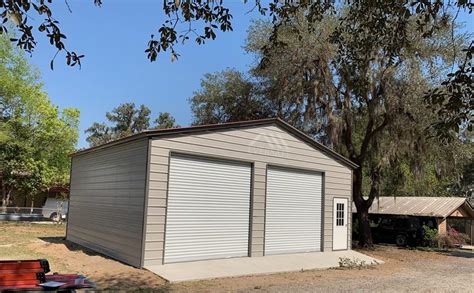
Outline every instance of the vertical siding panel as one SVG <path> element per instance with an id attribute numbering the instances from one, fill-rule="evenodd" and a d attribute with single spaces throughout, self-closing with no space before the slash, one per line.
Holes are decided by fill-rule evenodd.
<path id="1" fill-rule="evenodd" d="M 166 209 L 168 185 L 169 162 L 170 156 L 170 150 L 165 148 L 157 148 L 155 145 L 156 141 L 150 139 L 150 153 L 154 160 L 150 160 L 150 164 L 149 169 L 152 171 L 149 175 L 149 186 L 148 195 L 149 201 L 147 215 L 147 220 L 146 224 L 147 228 L 147 232 L 145 236 L 144 266 L 163 264 L 164 244 L 166 217 Z M 157 213 L 158 210 L 162 212 Z"/>
<path id="2" fill-rule="evenodd" d="M 253 174 L 254 178 L 253 192 L 252 207 L 252 223 L 261 223 L 264 222 L 265 217 L 266 185 L 265 186 L 266 178 L 266 171 L 262 176 L 262 172 L 259 170 L 266 170 L 266 164 L 263 162 L 254 162 L 254 170 Z M 250 256 L 255 257 L 264 255 L 264 225 L 260 226 L 255 226 L 252 224 L 251 237 Z"/>

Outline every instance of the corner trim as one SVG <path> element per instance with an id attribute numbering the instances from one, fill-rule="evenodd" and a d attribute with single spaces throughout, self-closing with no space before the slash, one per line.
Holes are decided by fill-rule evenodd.
<path id="1" fill-rule="evenodd" d="M 166 188 L 165 215 L 163 231 L 163 238 L 162 259 L 162 265 L 166 264 L 165 263 L 166 243 L 167 218 L 168 220 L 168 205 L 169 191 L 170 173 L 170 169 L 171 161 L 172 151 L 168 150 L 168 156 L 167 177 Z"/>
<path id="2" fill-rule="evenodd" d="M 146 230 L 147 226 L 148 214 L 147 215 L 148 207 L 149 190 L 150 174 L 151 152 L 151 144 L 152 140 L 148 138 L 147 143 L 147 153 L 146 166 L 145 183 L 144 200 L 143 215 L 142 230 L 142 234 L 141 243 L 142 241 L 141 249 L 141 253 L 140 268 L 143 268 L 145 260 L 145 248 L 147 232 Z"/>
<path id="3" fill-rule="evenodd" d="M 325 250 L 325 214 L 326 208 L 325 210 L 326 198 L 326 191 L 325 187 L 326 175 L 324 171 L 322 174 L 322 181 L 321 200 L 321 246 L 321 250 L 319 251 L 324 252 Z"/>
<path id="4" fill-rule="evenodd" d="M 73 163 L 73 159 L 71 156 L 70 165 L 69 183 L 69 196 L 68 207 L 66 217 L 66 227 L 65 238 L 63 239 L 67 240 L 68 232 L 69 218 L 69 214 L 71 206 L 71 189 L 72 175 Z"/>

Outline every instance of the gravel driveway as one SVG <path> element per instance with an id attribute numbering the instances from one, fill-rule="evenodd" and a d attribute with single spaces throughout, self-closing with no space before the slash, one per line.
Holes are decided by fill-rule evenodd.
<path id="1" fill-rule="evenodd" d="M 387 264 L 373 270 L 369 273 L 365 272 L 351 272 L 346 276 L 340 276 L 339 280 L 332 279 L 308 283 L 304 281 L 298 284 L 283 284 L 274 286 L 270 286 L 264 291 L 271 292 L 325 292 L 329 291 L 352 292 L 356 291 L 361 292 L 414 292 L 474 292 L 474 253 L 456 253 L 457 256 L 447 256 L 439 257 L 428 256 L 424 258 L 415 257 L 411 259 L 396 260 L 392 259 L 385 259 Z M 401 253 L 409 256 L 411 253 Z M 380 256 L 378 257 L 384 260 L 384 257 Z"/>
<path id="2" fill-rule="evenodd" d="M 312 271 L 264 276 L 245 277 L 189 283 L 170 287 L 174 291 L 193 291 L 212 292 L 217 291 L 226 292 L 230 291 L 245 292 L 474 292 L 474 252 L 453 252 L 448 254 L 402 249 L 394 247 L 380 246 L 374 251 L 360 251 L 385 261 L 385 264 L 371 268 L 362 270 L 354 269 L 348 270 L 336 269 L 321 271 Z"/>

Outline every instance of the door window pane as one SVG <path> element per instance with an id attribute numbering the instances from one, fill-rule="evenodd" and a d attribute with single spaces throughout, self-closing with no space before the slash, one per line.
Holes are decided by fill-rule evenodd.
<path id="1" fill-rule="evenodd" d="M 337 203 L 336 206 L 336 226 L 344 226 L 344 212 L 345 214 L 344 204 L 342 203 Z"/>

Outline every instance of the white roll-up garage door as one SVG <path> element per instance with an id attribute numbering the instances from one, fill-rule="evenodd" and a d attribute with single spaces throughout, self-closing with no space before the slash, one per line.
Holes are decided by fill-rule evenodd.
<path id="1" fill-rule="evenodd" d="M 246 164 L 183 156 L 171 156 L 170 163 L 168 198 L 165 238 L 165 263 L 234 257 L 248 256 L 251 179 L 251 164 Z"/>
<path id="2" fill-rule="evenodd" d="M 269 168 L 267 174 L 266 218 L 265 227 L 265 255 L 277 254 L 317 251 L 321 251 L 322 209 L 322 175 L 317 173 L 276 168 Z"/>

